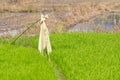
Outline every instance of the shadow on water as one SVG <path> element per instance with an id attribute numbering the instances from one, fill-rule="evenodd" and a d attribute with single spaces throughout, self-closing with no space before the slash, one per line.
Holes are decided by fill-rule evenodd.
<path id="1" fill-rule="evenodd" d="M 115 14 L 110 14 L 99 16 L 97 16 L 97 17 L 93 19 L 88 22 L 82 23 L 77 24 L 68 30 L 68 32 L 94 32 L 98 31 L 105 32 L 105 31 L 112 32 L 114 31 L 115 26 L 120 24 L 120 14 L 115 13 L 117 14 L 113 13 Z"/>

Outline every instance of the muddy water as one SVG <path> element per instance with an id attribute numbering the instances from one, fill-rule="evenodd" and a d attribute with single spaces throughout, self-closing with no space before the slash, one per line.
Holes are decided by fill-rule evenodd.
<path id="1" fill-rule="evenodd" d="M 24 28 L 20 28 L 18 29 L 10 30 L 2 32 L 0 32 L 0 36 L 2 36 L 7 35 L 13 37 L 15 36 L 24 30 L 26 29 Z"/>
<path id="2" fill-rule="evenodd" d="M 3 36 L 8 36 L 9 37 L 10 36 L 15 37 L 13 36 L 17 35 L 25 29 L 27 27 L 24 25 L 27 25 L 33 22 L 39 18 L 40 18 L 40 13 L 0 13 L 0 37 Z"/>
<path id="3" fill-rule="evenodd" d="M 115 27 L 115 26 L 120 24 L 120 14 L 115 13 L 113 14 L 109 14 L 98 16 L 95 18 L 89 21 L 90 22 L 80 23 L 78 24 L 69 29 L 68 32 L 93 32 L 98 31 L 105 32 L 105 31 L 109 32 L 113 32 Z"/>
<path id="4" fill-rule="evenodd" d="M 103 32 L 106 31 L 113 32 L 116 25 L 120 25 L 120 14 L 114 13 L 114 14 L 112 13 L 110 14 L 109 14 L 98 16 L 88 22 L 80 23 L 74 26 L 67 31 L 70 32 L 92 32 L 99 31 Z M 20 13 L 19 14 L 13 13 L 15 14 L 11 14 L 11 16 L 4 19 L 0 19 L 0 37 L 6 35 L 12 36 L 13 37 L 18 34 L 25 29 L 25 28 L 22 23 L 26 24 L 30 22 L 30 21 L 32 22 L 30 19 L 32 18 L 30 17 L 31 18 L 27 20 L 24 19 L 30 18 L 28 17 L 30 16 L 26 17 L 28 14 Z M 59 19 L 60 19 L 67 16 L 67 15 L 65 15 L 61 17 L 61 15 L 56 17 Z M 27 21 L 29 22 L 23 23 L 26 21 Z M 35 17 L 35 19 L 33 21 L 37 19 Z M 23 20 L 25 20 L 25 21 L 21 22 Z M 7 16 L 7 15 L 8 14 L 4 15 Z M 32 16 L 34 15 L 33 13 Z M 69 15 L 71 14 L 67 14 Z M 39 13 L 38 14 L 39 16 Z M 18 20 L 19 19 L 21 20 Z"/>
<path id="5" fill-rule="evenodd" d="M 0 37 L 4 36 L 4 35 L 9 37 L 10 36 L 14 37 L 15 36 L 17 35 L 24 30 L 25 30 L 25 28 L 26 26 L 24 25 L 28 25 L 34 22 L 40 18 L 41 14 L 39 13 L 0 13 Z M 63 19 L 64 18 L 69 15 L 71 15 L 69 13 L 65 14 L 67 13 L 59 13 L 55 15 L 55 14 L 50 12 L 44 12 L 47 14 L 51 16 L 54 14 L 55 16 L 55 17 L 54 21 L 55 19 L 58 20 Z M 30 36 L 35 34 L 29 34 Z"/>

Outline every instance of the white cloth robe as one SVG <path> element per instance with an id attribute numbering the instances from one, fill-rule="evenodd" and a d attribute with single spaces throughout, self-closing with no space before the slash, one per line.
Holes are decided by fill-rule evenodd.
<path id="1" fill-rule="evenodd" d="M 42 23 L 40 27 L 41 29 L 40 30 L 39 41 L 38 48 L 41 54 L 42 53 L 43 54 L 45 49 L 47 49 L 48 56 L 52 51 L 52 50 L 49 37 L 49 32 L 47 27 L 45 23 L 45 19 L 41 19 Z"/>

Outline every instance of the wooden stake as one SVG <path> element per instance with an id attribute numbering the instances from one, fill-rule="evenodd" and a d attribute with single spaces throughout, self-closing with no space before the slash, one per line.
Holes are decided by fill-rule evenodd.
<path id="1" fill-rule="evenodd" d="M 27 26 L 27 30 L 26 28 L 19 36 L 18 34 L 18 37 L 13 40 L 10 44 L 15 44 L 16 41 L 28 30 L 41 20 L 42 19 L 38 19 L 37 21 L 33 23 L 28 27 Z M 39 23 L 42 24 L 42 22 Z"/>

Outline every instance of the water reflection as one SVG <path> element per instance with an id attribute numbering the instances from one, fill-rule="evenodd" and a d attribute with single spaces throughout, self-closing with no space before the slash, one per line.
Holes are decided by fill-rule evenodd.
<path id="1" fill-rule="evenodd" d="M 93 19 L 88 22 L 85 23 L 81 23 L 74 26 L 73 28 L 69 29 L 69 32 L 95 32 L 97 30 L 98 31 L 102 31 L 103 32 L 104 31 L 113 32 L 115 27 L 115 26 L 120 24 L 120 14 L 114 14 L 116 13 L 112 14 L 109 14 L 101 16 L 99 16 Z"/>
<path id="2" fill-rule="evenodd" d="M 0 36 L 8 35 L 12 37 L 13 37 L 20 33 L 21 32 L 27 28 L 20 28 L 18 29 L 5 31 L 4 32 L 0 32 Z"/>

